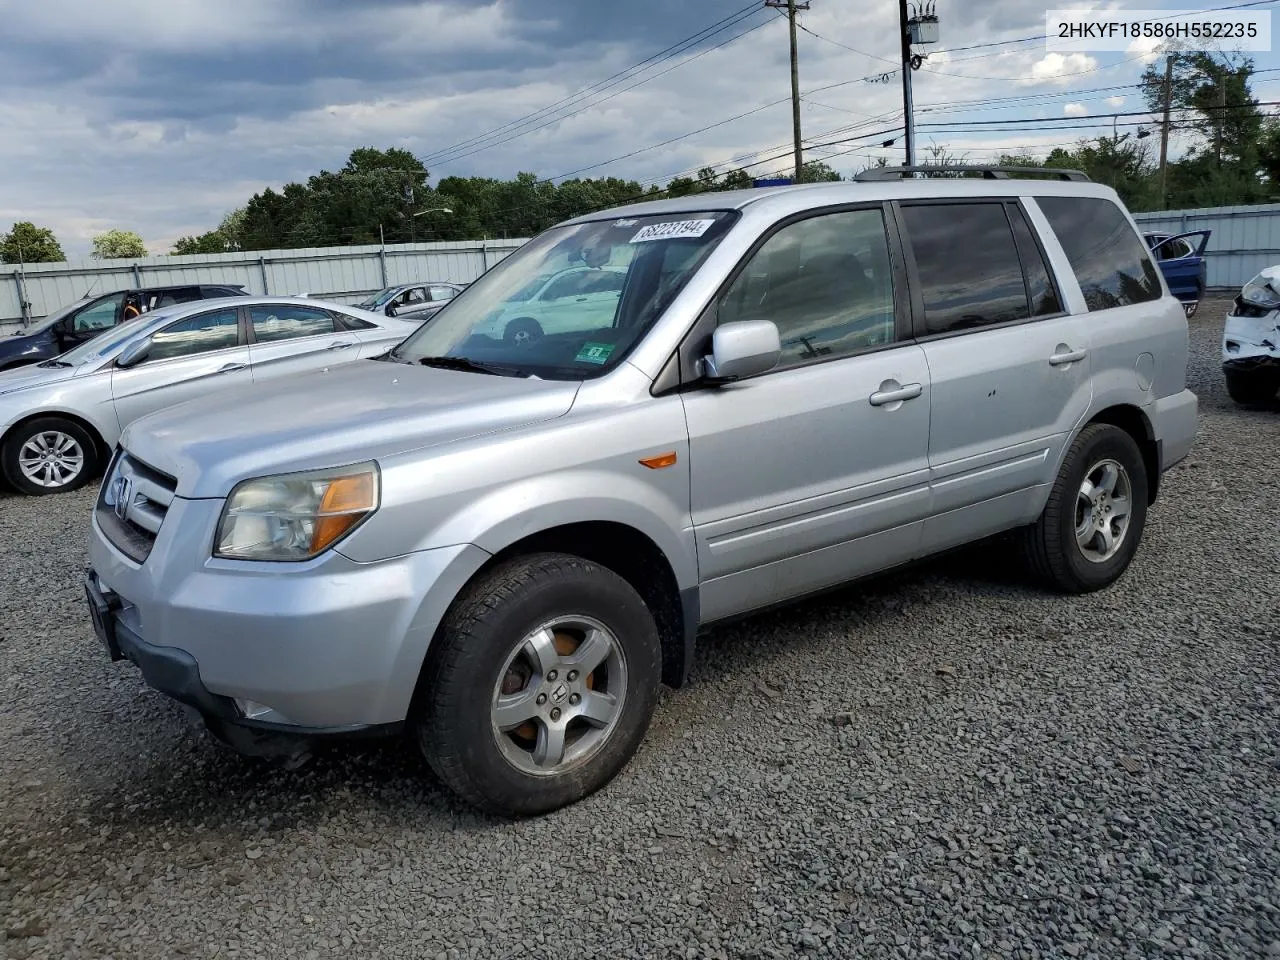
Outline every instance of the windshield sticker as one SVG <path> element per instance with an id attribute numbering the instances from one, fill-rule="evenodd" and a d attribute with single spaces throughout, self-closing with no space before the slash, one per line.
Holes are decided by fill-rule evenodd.
<path id="1" fill-rule="evenodd" d="M 639 221 L 634 219 L 622 219 L 615 221 L 614 226 L 620 228 L 633 226 Z"/>
<path id="2" fill-rule="evenodd" d="M 633 244 L 651 241 L 682 238 L 699 238 L 716 222 L 710 219 L 701 219 L 651 224 L 643 228 L 634 235 L 629 242 Z"/>
<path id="3" fill-rule="evenodd" d="M 589 342 L 584 344 L 576 356 L 574 361 L 602 365 L 606 363 L 615 348 L 615 344 L 595 343 Z"/>

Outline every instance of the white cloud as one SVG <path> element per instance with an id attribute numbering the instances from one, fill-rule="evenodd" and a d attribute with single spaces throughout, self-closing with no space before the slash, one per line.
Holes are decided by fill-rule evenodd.
<path id="1" fill-rule="evenodd" d="M 1068 103 L 1063 106 L 1063 112 L 1065 116 L 1074 117 L 1080 117 L 1087 116 L 1089 112 L 1088 108 L 1083 103 Z"/>
<path id="2" fill-rule="evenodd" d="M 1073 52 L 1066 55 L 1052 51 L 1033 64 L 1030 75 L 1037 80 L 1064 84 L 1076 83 L 1074 77 L 1095 70 L 1098 66 L 1096 59 L 1083 53 Z"/>
<path id="3" fill-rule="evenodd" d="M 1157 38 L 1140 38 L 1131 42 L 1125 50 L 1125 57 L 1130 58 L 1141 58 L 1143 63 L 1151 63 L 1159 57 L 1159 50 L 1163 41 Z"/>
<path id="4" fill-rule="evenodd" d="M 1125 104 L 1126 98 L 1122 96 L 1113 96 L 1106 98 L 1106 106 L 1117 109 Z"/>

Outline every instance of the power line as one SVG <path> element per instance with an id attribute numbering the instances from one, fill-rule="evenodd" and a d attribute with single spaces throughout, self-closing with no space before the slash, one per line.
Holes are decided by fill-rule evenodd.
<path id="1" fill-rule="evenodd" d="M 643 78 L 604 97 L 595 96 L 691 50 L 699 44 L 744 23 L 762 11 L 753 4 L 680 43 L 658 54 L 629 69 L 588 87 L 573 95 L 495 129 L 434 152 L 423 158 L 426 163 L 450 162 L 507 143 L 560 121 L 579 114 L 641 85 L 652 81 L 713 51 L 731 43 L 771 21 L 765 20 L 748 29 L 680 61 L 667 69 Z"/>

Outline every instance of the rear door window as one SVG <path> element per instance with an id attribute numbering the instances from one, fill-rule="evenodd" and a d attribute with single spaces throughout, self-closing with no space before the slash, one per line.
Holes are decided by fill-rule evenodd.
<path id="1" fill-rule="evenodd" d="M 1114 202 L 1101 198 L 1071 197 L 1037 197 L 1036 202 L 1050 223 L 1075 273 L 1089 310 L 1096 311 L 1156 300 L 1162 295 L 1157 269 L 1152 262 L 1144 243 Z"/>
<path id="2" fill-rule="evenodd" d="M 909 204 L 901 206 L 910 253 L 914 256 L 917 282 L 924 302 L 924 335 L 946 334 L 1024 320 L 1032 317 L 1022 266 L 1013 230 L 1003 202 L 984 202 Z"/>
<path id="3" fill-rule="evenodd" d="M 336 330 L 333 318 L 328 312 L 318 309 L 286 304 L 251 306 L 249 310 L 254 339 L 258 344 L 332 333 Z"/>

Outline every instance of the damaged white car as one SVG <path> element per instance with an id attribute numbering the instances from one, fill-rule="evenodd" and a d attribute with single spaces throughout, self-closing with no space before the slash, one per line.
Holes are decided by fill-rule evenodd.
<path id="1" fill-rule="evenodd" d="M 1280 264 L 1264 270 L 1244 286 L 1226 320 L 1222 344 L 1223 367 L 1229 394 L 1235 402 L 1245 405 L 1266 405 L 1275 399 L 1280 387 Z"/>

